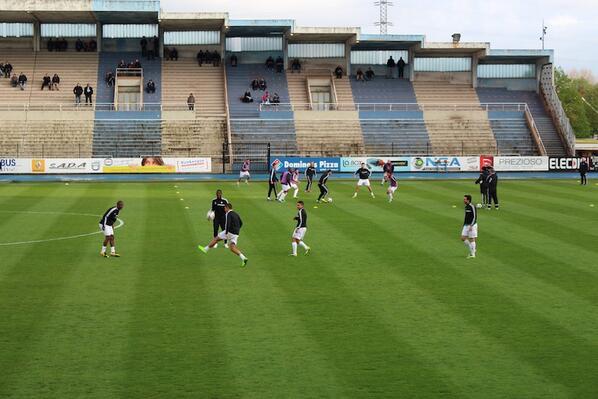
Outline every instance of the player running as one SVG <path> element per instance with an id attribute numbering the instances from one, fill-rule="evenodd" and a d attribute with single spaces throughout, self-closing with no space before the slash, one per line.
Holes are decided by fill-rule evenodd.
<path id="1" fill-rule="evenodd" d="M 387 178 L 389 182 L 389 186 L 387 190 L 388 200 L 390 204 L 393 201 L 394 197 L 394 192 L 397 190 L 398 186 L 398 181 L 394 175 L 394 174 L 390 173 L 387 177 Z"/>
<path id="2" fill-rule="evenodd" d="M 276 183 L 278 180 L 276 173 L 277 167 L 278 169 L 279 162 L 280 161 L 276 160 L 272 162 L 269 177 L 269 187 L 267 199 L 269 202 L 271 199 L 271 195 L 272 191 L 274 192 L 274 196 L 277 197 L 276 187 Z"/>
<path id="3" fill-rule="evenodd" d="M 293 199 L 298 197 L 299 187 L 300 181 L 299 183 L 300 177 L 300 173 L 298 169 L 294 168 L 291 174 L 291 182 L 290 186 L 294 189 Z"/>
<path id="4" fill-rule="evenodd" d="M 243 163 L 241 167 L 241 168 L 238 181 L 237 180 L 237 185 L 239 185 L 242 179 L 243 180 L 244 179 L 246 184 L 248 184 L 250 177 L 250 160 L 246 159 Z"/>
<path id="5" fill-rule="evenodd" d="M 292 175 L 293 168 L 288 168 L 287 170 L 282 173 L 280 181 L 281 183 L 281 190 L 279 193 L 277 197 L 277 201 L 280 202 L 284 202 L 287 194 L 291 187 Z"/>
<path id="6" fill-rule="evenodd" d="M 381 185 L 384 185 L 385 181 L 389 181 L 389 176 L 394 174 L 394 165 L 390 160 L 386 162 L 385 162 L 383 166 L 383 175 L 381 183 Z"/>
<path id="7" fill-rule="evenodd" d="M 356 186 L 354 194 L 352 198 L 356 198 L 360 188 L 360 186 L 366 186 L 372 198 L 376 198 L 371 188 L 370 182 L 369 178 L 372 172 L 367 168 L 365 163 L 361 163 L 361 167 L 353 174 L 359 176 L 358 182 Z"/>
<path id="8" fill-rule="evenodd" d="M 118 217 L 120 210 L 122 210 L 124 206 L 123 201 L 118 201 L 115 206 L 108 209 L 104 214 L 101 219 L 99 223 L 100 230 L 103 232 L 105 238 L 104 239 L 103 244 L 100 255 L 107 258 L 109 256 L 106 252 L 108 244 L 111 247 L 110 256 L 115 257 L 120 257 L 115 248 L 114 225 Z"/>
<path id="9" fill-rule="evenodd" d="M 311 192 L 311 189 L 314 177 L 316 177 L 316 169 L 313 162 L 311 162 L 305 172 L 307 183 L 305 191 L 306 192 Z"/>
<path id="10" fill-rule="evenodd" d="M 225 226 L 225 207 L 228 203 L 227 199 L 222 197 L 222 192 L 219 188 L 216 192 L 216 198 L 212 199 L 211 209 L 215 215 L 213 222 L 213 238 L 217 237 L 220 229 L 224 232 Z M 225 239 L 225 247 L 228 248 L 228 244 Z"/>
<path id="11" fill-rule="evenodd" d="M 328 170 L 324 172 L 321 176 L 319 180 L 318 186 L 320 190 L 320 194 L 317 200 L 318 203 L 322 202 L 327 203 L 325 202 L 329 202 L 326 198 L 329 192 L 328 188 L 327 187 L 327 182 L 329 177 L 332 173 L 332 172 L 329 168 Z"/>
<path id="12" fill-rule="evenodd" d="M 293 219 L 297 221 L 296 229 L 295 227 L 292 237 L 292 252 L 291 256 L 297 257 L 297 246 L 299 245 L 305 249 L 305 256 L 309 253 L 311 248 L 307 245 L 305 243 L 303 240 L 307 231 L 307 214 L 304 208 L 304 201 L 298 201 L 296 205 L 298 212 L 296 217 Z"/>
<path id="13" fill-rule="evenodd" d="M 472 199 L 471 195 L 465 195 L 463 200 L 465 205 L 465 214 L 464 223 L 461 235 L 461 239 L 465 245 L 469 250 L 469 254 L 467 258 L 476 258 L 476 240 L 478 235 L 477 216 L 476 207 L 471 203 Z"/>
<path id="14" fill-rule="evenodd" d="M 225 210 L 225 228 L 215 237 L 212 240 L 206 247 L 199 245 L 198 249 L 206 254 L 210 249 L 214 248 L 219 241 L 228 240 L 230 251 L 239 256 L 242 261 L 241 267 L 245 267 L 248 262 L 248 258 L 238 249 L 237 244 L 240 230 L 243 225 L 241 218 L 237 213 L 233 211 L 233 207 L 231 203 L 227 203 L 224 208 Z"/>

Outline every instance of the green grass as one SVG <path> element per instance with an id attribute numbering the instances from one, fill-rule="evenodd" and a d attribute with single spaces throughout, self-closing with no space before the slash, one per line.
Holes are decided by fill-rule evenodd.
<path id="1" fill-rule="evenodd" d="M 378 198 L 350 198 L 353 182 L 334 182 L 330 189 L 335 203 L 313 209 L 314 193 L 308 196 L 309 229 L 305 240 L 313 249 L 311 256 L 288 257 L 295 210 L 292 200 L 284 204 L 266 202 L 263 182 L 237 188 L 234 183 L 0 184 L 0 243 L 53 238 L 96 231 L 99 217 L 72 214 L 100 214 L 119 198 L 126 202 L 121 215 L 126 224 L 117 231 L 117 248 L 123 258 L 100 259 L 100 235 L 25 245 L 0 246 L 0 397 L 21 398 L 165 398 L 339 398 L 598 398 L 598 185 L 579 187 L 575 181 L 503 181 L 500 189 L 501 211 L 480 211 L 478 259 L 466 260 L 466 249 L 459 240 L 463 215 L 462 194 L 479 192 L 470 181 L 403 181 L 396 202 L 389 205 L 376 183 Z M 204 218 L 215 189 L 222 188 L 245 222 L 238 244 L 250 259 L 248 269 L 239 268 L 239 259 L 222 247 L 203 255 L 195 246 L 209 242 L 212 227 Z"/>

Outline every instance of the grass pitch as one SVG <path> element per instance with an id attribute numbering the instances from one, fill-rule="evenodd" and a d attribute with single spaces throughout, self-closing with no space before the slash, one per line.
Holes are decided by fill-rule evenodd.
<path id="1" fill-rule="evenodd" d="M 472 398 L 598 398 L 598 206 L 598 186 L 579 187 L 575 181 L 503 181 L 500 187 L 501 211 L 480 211 L 478 259 L 465 260 L 467 251 L 459 239 L 463 216 L 462 194 L 480 192 L 470 181 L 401 181 L 397 201 L 389 205 L 378 183 L 373 185 L 378 197 L 371 200 L 364 191 L 357 199 L 350 199 L 354 182 L 332 182 L 330 191 L 335 203 L 313 208 L 315 193 L 305 196 L 310 223 L 306 241 L 312 248 L 311 255 L 288 258 L 295 206 L 291 198 L 286 204 L 266 202 L 264 182 L 238 188 L 232 183 L 1 184 L 0 190 L 0 397 L 88 398 L 288 398 L 293 397 Z M 238 245 L 250 259 L 247 269 L 239 268 L 240 260 L 222 247 L 203 255 L 195 246 L 209 242 L 212 227 L 204 218 L 216 188 L 222 188 L 245 222 Z M 99 216 L 118 199 L 125 200 L 124 226 L 116 230 L 118 258 L 100 258 L 101 236 L 96 233 Z M 4 244 L 39 240 L 29 244 Z"/>

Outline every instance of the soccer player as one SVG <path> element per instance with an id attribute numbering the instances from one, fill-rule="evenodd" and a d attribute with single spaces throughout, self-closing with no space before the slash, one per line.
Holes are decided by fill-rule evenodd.
<path id="1" fill-rule="evenodd" d="M 293 198 L 298 198 L 300 173 L 297 168 L 294 168 L 291 174 L 291 183 L 290 185 L 294 190 Z"/>
<path id="2" fill-rule="evenodd" d="M 242 261 L 241 267 L 245 267 L 248 262 L 248 258 L 241 252 L 237 246 L 238 239 L 240 232 L 240 230 L 243 225 L 241 218 L 237 213 L 233 211 L 233 207 L 231 203 L 227 203 L 225 206 L 225 229 L 218 234 L 208 245 L 204 247 L 200 245 L 198 247 L 199 250 L 206 253 L 211 249 L 215 247 L 218 242 L 224 240 L 228 240 L 230 251 L 239 256 Z"/>
<path id="3" fill-rule="evenodd" d="M 329 168 L 328 170 L 324 172 L 321 176 L 319 180 L 318 186 L 320 190 L 320 194 L 317 200 L 318 204 L 320 202 L 329 202 L 326 198 L 329 192 L 329 191 L 326 184 L 329 177 L 332 173 L 332 172 Z"/>
<path id="4" fill-rule="evenodd" d="M 277 201 L 282 202 L 284 202 L 286 196 L 291 187 L 292 173 L 293 169 L 292 168 L 288 168 L 287 170 L 282 173 L 280 181 L 281 183 L 281 190 L 278 195 L 277 197 Z"/>
<path id="5" fill-rule="evenodd" d="M 483 166 L 480 175 L 476 181 L 475 180 L 475 184 L 479 184 L 480 186 L 480 190 L 482 198 L 482 206 L 486 206 L 488 202 L 488 190 L 487 183 L 486 181 L 489 173 L 488 170 L 488 166 Z"/>
<path id="6" fill-rule="evenodd" d="M 389 176 L 394 174 L 394 165 L 389 159 L 383 166 L 383 177 L 380 185 L 384 185 L 385 181 L 389 180 Z"/>
<path id="7" fill-rule="evenodd" d="M 360 186 L 366 186 L 372 198 L 376 198 L 371 188 L 370 182 L 369 178 L 372 172 L 367 168 L 365 163 L 361 163 L 361 167 L 353 174 L 359 176 L 358 182 L 356 186 L 354 194 L 352 198 L 356 198 L 359 190 Z"/>
<path id="8" fill-rule="evenodd" d="M 110 208 L 105 212 L 100 221 L 99 224 L 100 229 L 103 233 L 105 238 L 104 239 L 103 244 L 100 255 L 107 258 L 109 256 L 106 252 L 107 246 L 110 245 L 111 249 L 110 256 L 115 257 L 121 257 L 116 251 L 115 247 L 114 228 L 114 224 L 118 218 L 119 212 L 123 209 L 124 205 L 123 201 L 118 201 L 115 206 Z"/>
<path id="9" fill-rule="evenodd" d="M 581 185 L 587 185 L 587 173 L 589 170 L 589 164 L 586 158 L 582 158 L 580 164 L 579 164 L 580 182 Z"/>
<path id="10" fill-rule="evenodd" d="M 299 245 L 305 249 L 306 256 L 310 251 L 311 248 L 303 242 L 307 229 L 307 214 L 304 208 L 304 201 L 298 201 L 296 205 L 298 211 L 297 215 L 294 219 L 297 223 L 292 236 L 292 252 L 291 256 L 297 257 L 297 246 Z"/>
<path id="11" fill-rule="evenodd" d="M 245 179 L 245 182 L 247 185 L 250 178 L 250 161 L 251 160 L 247 159 L 242 164 L 237 185 L 239 185 L 241 181 L 241 180 Z"/>
<path id="12" fill-rule="evenodd" d="M 271 195 L 272 191 L 274 192 L 274 196 L 277 197 L 276 187 L 276 183 L 278 180 L 278 176 L 277 178 L 276 172 L 279 162 L 280 161 L 276 160 L 271 164 L 271 167 L 269 177 L 269 188 L 267 200 L 270 201 L 271 199 Z"/>
<path id="13" fill-rule="evenodd" d="M 211 209 L 214 213 L 215 217 L 213 221 L 213 237 L 217 237 L 220 229 L 224 232 L 225 226 L 225 207 L 228 202 L 227 199 L 222 197 L 222 192 L 219 188 L 216 192 L 216 198 L 212 199 Z M 223 240 L 225 241 L 225 247 L 228 248 L 227 240 Z"/>
<path id="14" fill-rule="evenodd" d="M 492 202 L 494 202 L 494 206 L 497 211 L 499 209 L 499 205 L 497 193 L 498 176 L 496 174 L 495 170 L 491 167 L 489 167 L 489 173 L 486 180 L 487 190 L 488 194 L 487 195 L 487 208 L 489 211 L 492 207 Z"/>
<path id="15" fill-rule="evenodd" d="M 305 172 L 307 183 L 305 191 L 306 192 L 311 192 L 311 189 L 314 177 L 316 177 L 316 169 L 313 162 L 311 162 Z"/>
<path id="16" fill-rule="evenodd" d="M 393 201 L 394 197 L 394 192 L 397 190 L 398 186 L 398 182 L 395 176 L 391 173 L 387 175 L 387 178 L 390 184 L 387 190 L 387 192 L 389 203 Z"/>
<path id="17" fill-rule="evenodd" d="M 463 200 L 465 205 L 465 214 L 464 223 L 461 235 L 461 239 L 465 245 L 469 250 L 469 254 L 467 258 L 476 258 L 476 240 L 478 235 L 477 216 L 476 207 L 471 203 L 472 199 L 471 195 L 465 195 Z"/>

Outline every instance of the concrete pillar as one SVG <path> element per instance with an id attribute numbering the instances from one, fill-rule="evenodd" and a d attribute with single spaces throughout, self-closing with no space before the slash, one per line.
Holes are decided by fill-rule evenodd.
<path id="1" fill-rule="evenodd" d="M 162 60 L 164 56 L 164 30 L 163 28 L 159 26 L 158 32 L 159 44 L 158 55 Z"/>
<path id="2" fill-rule="evenodd" d="M 282 43 L 283 51 L 284 69 L 287 70 L 289 69 L 288 47 L 288 40 L 286 36 L 283 36 L 282 41 L 284 42 Z"/>
<path id="3" fill-rule="evenodd" d="M 220 33 L 220 52 L 222 60 L 221 60 L 223 64 L 225 64 L 227 60 L 226 59 L 226 28 L 224 25 Z"/>
<path id="4" fill-rule="evenodd" d="M 346 75 L 350 77 L 351 71 L 351 49 L 352 45 L 351 43 L 351 39 L 350 39 L 345 42 L 345 67 Z"/>
<path id="5" fill-rule="evenodd" d="M 103 25 L 102 23 L 98 21 L 96 24 L 96 34 L 97 50 L 98 54 L 101 50 L 102 52 L 102 43 L 103 29 Z"/>
<path id="6" fill-rule="evenodd" d="M 477 71 L 479 55 L 477 53 L 472 56 L 471 74 L 472 82 L 472 86 L 474 89 L 477 88 L 478 84 L 477 79 Z"/>
<path id="7" fill-rule="evenodd" d="M 415 53 L 413 47 L 410 47 L 408 51 L 408 62 L 409 72 L 408 77 L 409 81 L 413 82 L 414 80 L 415 75 L 414 66 Z"/>
<path id="8" fill-rule="evenodd" d="M 32 42 L 33 52 L 37 52 L 41 50 L 41 31 L 40 22 L 36 20 L 33 24 L 33 35 Z"/>

